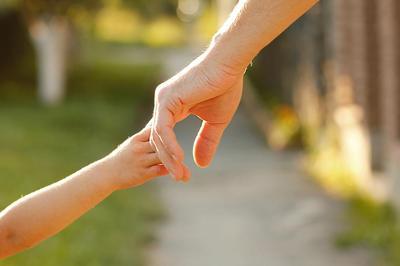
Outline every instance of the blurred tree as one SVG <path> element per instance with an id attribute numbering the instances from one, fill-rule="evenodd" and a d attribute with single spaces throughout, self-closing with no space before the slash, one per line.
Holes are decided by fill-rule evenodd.
<path id="1" fill-rule="evenodd" d="M 176 8 L 177 0 L 155 0 L 151 1 L 141 0 L 104 0 L 100 1 L 96 0 L 12 0 L 12 2 L 19 6 L 26 21 L 35 49 L 37 58 L 39 87 L 38 93 L 40 101 L 47 105 L 54 105 L 58 103 L 62 100 L 65 93 L 65 89 L 67 56 L 69 45 L 71 38 L 71 27 L 76 11 L 81 11 L 93 15 L 101 6 L 105 5 L 114 4 L 121 5 L 125 8 L 138 10 L 145 18 L 151 18 L 162 13 L 171 15 L 176 13 Z"/>
<path id="2" fill-rule="evenodd" d="M 169 15 L 176 15 L 176 11 L 178 0 L 151 0 L 153 1 L 143 0 L 102 0 L 105 2 L 115 2 L 120 3 L 128 8 L 131 8 L 139 10 L 141 14 L 147 18 L 151 18 L 158 15 L 162 14 Z"/>
<path id="3" fill-rule="evenodd" d="M 38 78 L 39 84 L 38 88 L 39 98 L 45 105 L 53 105 L 59 103 L 62 99 L 65 93 L 66 67 L 68 46 L 70 38 L 70 29 L 71 15 L 74 9 L 83 8 L 89 12 L 95 11 L 99 6 L 99 2 L 92 0 L 81 1 L 75 0 L 19 0 L 19 6 L 26 21 L 35 48 L 38 68 Z"/>
<path id="4" fill-rule="evenodd" d="M 14 9 L 3 9 L 0 4 L 0 36 L 7 36 L 0 41 L 0 82 L 6 81 L 26 79 L 32 82 L 32 75 L 30 75 L 33 69 L 34 53 L 26 28 L 18 12 Z"/>

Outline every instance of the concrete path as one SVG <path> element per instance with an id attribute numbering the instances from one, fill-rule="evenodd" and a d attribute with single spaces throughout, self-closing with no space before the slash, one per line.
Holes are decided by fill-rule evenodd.
<path id="1" fill-rule="evenodd" d="M 231 126 L 226 132 L 225 136 L 212 166 L 207 169 L 197 169 L 191 161 L 191 148 L 199 122 L 195 119 L 190 119 L 177 126 L 178 137 L 185 149 L 188 162 L 193 172 L 192 181 L 188 184 L 178 184 L 166 179 L 159 181 L 161 196 L 168 214 L 167 222 L 160 228 L 158 245 L 151 251 L 151 266 L 338 266 L 365 266 L 372 265 L 370 256 L 361 250 L 344 251 L 336 249 L 334 245 L 335 234 L 339 231 L 343 216 L 344 205 L 325 196 L 321 190 L 300 173 L 298 162 L 298 155 L 290 152 L 279 153 L 270 151 L 266 148 L 262 139 L 254 130 L 240 110 Z"/>

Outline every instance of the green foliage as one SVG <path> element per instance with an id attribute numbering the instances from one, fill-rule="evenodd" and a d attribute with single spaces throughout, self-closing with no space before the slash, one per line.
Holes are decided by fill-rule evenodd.
<path id="1" fill-rule="evenodd" d="M 379 265 L 392 266 L 396 266 L 400 265 L 400 255 L 399 251 L 400 247 L 400 222 L 393 207 L 389 204 L 378 204 L 368 200 L 359 198 L 355 198 L 350 202 L 347 214 L 349 224 L 349 228 L 338 237 L 337 241 L 338 247 L 347 248 L 359 245 L 368 247 L 382 255 L 382 260 Z"/>
<path id="2" fill-rule="evenodd" d="M 50 18 L 56 16 L 66 16 L 70 15 L 73 9 L 82 9 L 88 12 L 94 12 L 104 5 L 121 5 L 126 9 L 133 9 L 137 10 L 146 17 L 153 17 L 162 14 L 167 14 L 171 15 L 176 13 L 177 0 L 154 0 L 152 1 L 142 0 L 73 0 L 19 0 L 19 4 L 28 16 L 37 17 Z"/>
<path id="3" fill-rule="evenodd" d="M 269 145 L 274 149 L 279 150 L 293 146 L 299 143 L 300 126 L 298 118 L 295 112 L 290 106 L 286 105 L 279 105 L 272 110 L 272 116 L 270 130 L 269 128 L 268 141 Z"/>
<path id="4" fill-rule="evenodd" d="M 8 81 L 17 79 L 32 82 L 34 78 L 34 53 L 28 33 L 24 24 L 18 12 L 14 9 L 7 9 L 0 13 L 0 35 L 5 37 L 1 39 L 0 46 L 0 82 Z"/>
<path id="5" fill-rule="evenodd" d="M 67 16 L 71 9 L 76 8 L 82 8 L 88 11 L 94 11 L 98 9 L 101 5 L 101 1 L 91 0 L 30 0 L 20 0 L 20 4 L 22 9 L 26 14 L 26 15 L 30 17 L 34 17 L 51 18 L 57 16 Z"/>
<path id="6" fill-rule="evenodd" d="M 70 174 L 85 165 L 107 154 L 123 140 L 135 131 L 138 119 L 142 116 L 138 107 L 144 104 L 152 105 L 145 99 L 150 99 L 152 89 L 159 72 L 157 66 L 130 66 L 104 63 L 75 66 L 70 79 L 71 91 L 63 105 L 49 109 L 36 104 L 32 91 L 15 87 L 0 91 L 0 166 L 0 210 L 21 196 Z M 154 240 L 154 226 L 163 216 L 162 209 L 156 196 L 154 187 L 150 184 L 143 187 L 116 193 L 63 232 L 33 249 L 11 258 L 0 262 L 1 266 L 99 265 L 145 265 L 144 248 Z"/>
<path id="7" fill-rule="evenodd" d="M 18 1 L 19 0 L 4 0 L 0 1 L 0 14 L 5 10 L 9 10 L 11 8 L 15 7 L 17 5 Z"/>
<path id="8" fill-rule="evenodd" d="M 351 173 L 337 148 L 331 143 L 325 142 L 316 146 L 312 150 L 308 150 L 305 165 L 306 171 L 328 192 L 333 195 L 348 199 L 356 195 L 361 195 L 362 191 L 356 182 L 355 176 Z"/>
<path id="9" fill-rule="evenodd" d="M 73 96 L 86 97 L 90 98 L 94 95 L 104 98 L 108 101 L 115 101 L 119 102 L 126 101 L 131 102 L 137 99 L 152 104 L 152 98 L 154 90 L 159 81 L 159 74 L 161 70 L 160 66 L 152 64 L 147 65 L 143 65 L 139 68 L 135 65 L 127 63 L 113 62 L 99 59 L 90 63 L 82 63 L 79 67 L 73 66 L 71 67 L 69 83 L 70 88 L 68 93 Z"/>
<path id="10" fill-rule="evenodd" d="M 146 17 L 153 17 L 160 14 L 175 15 L 176 13 L 176 9 L 178 0 L 154 0 L 150 1 L 146 0 L 121 0 L 124 6 L 128 8 L 132 8 L 140 11 L 140 13 Z"/>

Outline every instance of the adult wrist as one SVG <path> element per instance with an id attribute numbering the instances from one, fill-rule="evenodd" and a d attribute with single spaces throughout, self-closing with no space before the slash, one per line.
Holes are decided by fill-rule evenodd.
<path id="1" fill-rule="evenodd" d="M 244 74 L 248 66 L 251 62 L 251 59 L 249 59 L 245 56 L 240 53 L 240 51 L 236 50 L 234 45 L 232 45 L 227 38 L 224 33 L 218 32 L 212 39 L 208 48 L 205 52 L 205 60 L 211 62 L 215 67 L 220 68 L 224 71 L 232 75 L 237 75 Z"/>
<path id="2" fill-rule="evenodd" d="M 228 77 L 237 77 L 242 74 L 241 73 L 242 71 L 223 59 L 211 53 L 207 53 L 207 54 L 204 58 L 203 62 L 201 64 L 205 74 L 217 78 L 224 80 Z"/>

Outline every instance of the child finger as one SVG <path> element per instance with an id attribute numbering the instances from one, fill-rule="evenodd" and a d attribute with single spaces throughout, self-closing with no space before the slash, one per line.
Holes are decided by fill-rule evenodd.
<path id="1" fill-rule="evenodd" d="M 149 141 L 150 137 L 151 129 L 150 127 L 145 127 L 145 128 L 140 131 L 140 132 L 135 135 L 135 137 L 138 141 L 145 142 Z"/>
<path id="2" fill-rule="evenodd" d="M 145 160 L 146 167 L 147 166 L 151 166 L 161 164 L 161 160 L 159 158 L 157 153 L 150 153 L 146 155 L 144 160 Z"/>
<path id="3" fill-rule="evenodd" d="M 154 165 L 148 168 L 147 171 L 147 176 L 150 178 L 158 176 L 163 176 L 169 174 L 168 170 L 167 169 L 164 165 L 158 164 L 160 165 Z"/>
<path id="4" fill-rule="evenodd" d="M 156 152 L 154 147 L 149 143 L 151 142 L 145 142 L 138 144 L 140 145 L 139 148 L 140 146 L 140 151 L 147 154 L 148 153 L 154 153 Z"/>

